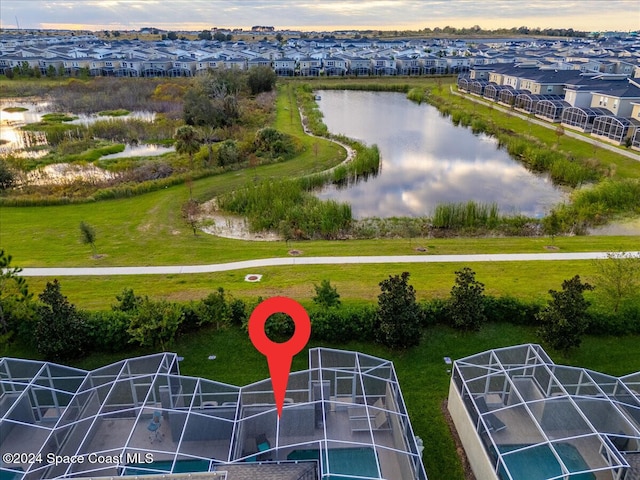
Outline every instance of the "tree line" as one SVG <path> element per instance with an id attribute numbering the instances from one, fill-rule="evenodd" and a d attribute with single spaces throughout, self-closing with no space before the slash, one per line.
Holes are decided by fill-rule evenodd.
<path id="1" fill-rule="evenodd" d="M 604 295 L 605 308 L 593 309 L 583 294 L 595 288 L 577 275 L 563 282 L 560 290 L 549 290 L 550 297 L 545 305 L 509 297 L 495 297 L 484 294 L 485 287 L 471 268 L 465 267 L 455 272 L 455 281 L 447 298 L 436 298 L 420 302 L 416 300 L 416 290 L 409 282 L 410 272 L 389 276 L 381 281 L 377 303 L 363 306 L 343 305 L 336 287 L 326 278 L 316 285 L 312 305 L 308 308 L 312 325 L 312 339 L 341 344 L 352 340 L 377 342 L 391 349 L 405 349 L 416 346 L 432 325 L 445 325 L 464 331 L 478 331 L 489 321 L 534 326 L 542 343 L 556 350 L 565 351 L 579 347 L 584 334 L 613 334 L 640 333 L 640 303 L 638 297 L 640 278 L 640 257 L 629 254 L 610 254 L 607 260 L 601 261 L 595 281 Z M 0 343 L 15 342 L 35 349 L 42 358 L 57 361 L 81 358 L 93 352 L 124 352 L 133 345 L 155 351 L 170 349 L 178 336 L 203 329 L 246 328 L 250 313 L 262 299 L 253 302 L 235 298 L 220 287 L 201 300 L 181 304 L 134 294 L 132 289 L 123 289 L 109 311 L 82 311 L 63 296 L 59 280 L 48 282 L 36 301 L 18 267 L 11 266 L 11 256 L 0 250 Z M 266 321 L 265 332 L 273 341 L 284 341 L 292 335 L 295 327 L 288 315 L 274 314 Z"/>

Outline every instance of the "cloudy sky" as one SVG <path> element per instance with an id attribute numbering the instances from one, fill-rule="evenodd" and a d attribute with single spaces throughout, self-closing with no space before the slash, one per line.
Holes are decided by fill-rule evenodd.
<path id="1" fill-rule="evenodd" d="M 174 30 L 199 30 L 212 27 L 250 27 L 254 25 L 271 25 L 279 29 L 294 28 L 302 30 L 377 29 L 386 30 L 452 26 L 459 27 L 470 27 L 476 24 L 483 28 L 511 27 L 570 28 L 589 31 L 612 30 L 628 31 L 640 29 L 640 2 L 635 0 L 288 0 L 84 0 L 1 0 L 0 5 L 0 27 L 15 28 L 17 22 L 21 28 L 64 28 L 98 30 L 103 29 L 137 29 L 148 26 Z"/>

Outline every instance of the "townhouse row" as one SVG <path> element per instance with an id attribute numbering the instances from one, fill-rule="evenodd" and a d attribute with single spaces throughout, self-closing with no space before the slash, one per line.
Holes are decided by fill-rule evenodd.
<path id="1" fill-rule="evenodd" d="M 467 73 L 459 75 L 457 82 L 458 90 L 473 95 L 478 96 L 517 111 L 572 129 L 587 133 L 592 136 L 617 145 L 624 144 L 640 151 L 640 80 L 620 74 L 587 74 L 576 71 L 543 70 L 530 65 L 496 67 L 492 69 L 483 68 L 473 69 Z"/>
<path id="2" fill-rule="evenodd" d="M 85 58 L 64 59 L 60 58 L 14 57 L 0 57 L 0 74 L 5 74 L 8 69 L 16 69 L 26 64 L 31 69 L 38 68 L 42 75 L 48 75 L 53 67 L 55 74 L 73 75 L 85 69 L 92 76 L 141 77 L 189 77 L 203 74 L 210 69 L 222 68 L 244 70 L 259 66 L 266 66 L 272 68 L 278 76 L 336 76 L 353 75 L 357 76 L 380 75 L 427 75 L 466 72 L 471 64 L 467 58 L 453 58 L 375 57 L 371 58 L 342 56 L 319 58 L 310 57 L 297 59 L 287 58 L 272 59 L 261 57 L 254 58 L 232 57 L 189 59 L 155 58 L 151 59 Z"/>

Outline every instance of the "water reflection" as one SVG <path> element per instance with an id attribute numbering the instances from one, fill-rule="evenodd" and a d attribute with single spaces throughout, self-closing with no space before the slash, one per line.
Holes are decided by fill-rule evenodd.
<path id="1" fill-rule="evenodd" d="M 175 151 L 175 147 L 166 147 L 150 144 L 145 144 L 135 145 L 127 144 L 122 152 L 101 156 L 101 160 L 108 159 L 147 156 L 156 156 Z"/>
<path id="2" fill-rule="evenodd" d="M 44 141 L 34 142 L 34 135 L 42 132 L 33 132 L 29 138 L 25 138 L 25 133 L 19 127 L 32 123 L 40 122 L 45 114 L 52 113 L 49 103 L 42 101 L 34 102 L 8 100 L 0 102 L 0 139 L 5 141 L 0 144 L 0 154 L 10 153 L 19 155 L 22 149 L 39 145 L 46 145 L 46 139 L 43 134 Z M 131 119 L 136 119 L 148 122 L 154 122 L 156 113 L 149 111 L 134 111 L 124 116 L 106 116 L 95 114 L 79 114 L 75 120 L 63 123 L 88 126 L 98 121 L 115 121 Z M 9 108 L 22 108 L 27 110 L 13 112 L 5 110 Z M 43 154 L 31 154 L 27 156 L 40 156 Z"/>
<path id="3" fill-rule="evenodd" d="M 402 93 L 346 91 L 321 91 L 319 105 L 329 130 L 379 146 L 382 158 L 381 175 L 345 188 L 328 187 L 318 194 L 320 198 L 340 200 L 351 204 L 353 213 L 356 218 L 430 215 L 438 203 L 475 201 L 485 203 L 497 203 L 502 213 L 520 213 L 530 216 L 543 216 L 552 204 L 562 201 L 566 194 L 553 185 L 547 176 L 533 174 L 497 147 L 497 141 L 485 135 L 475 135 L 467 128 L 454 126 L 449 119 L 442 118 L 433 106 L 412 104 Z"/>

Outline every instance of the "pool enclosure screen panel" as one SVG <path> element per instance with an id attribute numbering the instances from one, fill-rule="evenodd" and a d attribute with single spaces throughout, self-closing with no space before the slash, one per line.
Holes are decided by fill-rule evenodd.
<path id="1" fill-rule="evenodd" d="M 4 462 L 0 467 L 0 476 L 15 479 L 101 477 L 168 473 L 211 472 L 225 465 L 247 466 L 282 462 L 311 457 L 319 478 L 335 480 L 361 478 L 376 480 L 394 478 L 426 480 L 426 475 L 392 362 L 355 352 L 316 348 L 309 350 L 309 369 L 290 373 L 282 415 L 278 418 L 270 378 L 241 387 L 179 374 L 177 354 L 165 353 L 125 360 L 89 372 L 47 363 L 0 358 L 0 453 L 17 451 L 50 452 L 71 456 L 97 452 L 115 457 L 121 456 L 127 461 L 96 464 L 62 464 L 55 466 L 46 463 Z M 145 464 L 144 455 L 153 453 L 153 461 Z"/>
<path id="2" fill-rule="evenodd" d="M 455 361 L 452 375 L 452 385 L 459 394 L 467 414 L 497 478 L 510 480 L 566 478 L 584 480 L 595 478 L 617 480 L 636 462 L 640 466 L 640 374 L 636 373 L 620 378 L 576 367 L 555 365 L 539 345 L 529 344 L 488 351 Z"/>

